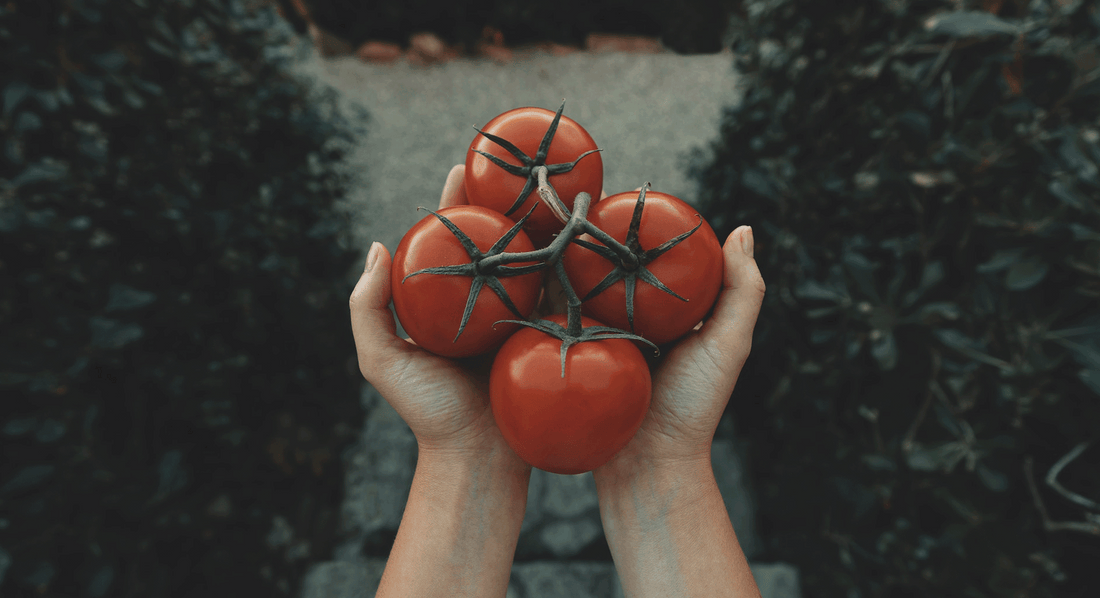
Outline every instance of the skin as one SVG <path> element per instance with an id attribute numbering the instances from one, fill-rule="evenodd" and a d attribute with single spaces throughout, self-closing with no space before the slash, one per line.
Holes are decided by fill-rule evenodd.
<path id="1" fill-rule="evenodd" d="M 390 308 L 390 252 L 377 242 L 368 255 L 366 268 L 349 301 L 360 371 L 409 425 L 419 445 L 418 460 L 406 509 L 376 596 L 504 596 L 527 499 L 530 468 L 510 450 L 494 423 L 488 396 L 488 369 L 492 358 L 458 361 L 439 358 L 398 336 Z M 729 519 L 711 467 L 709 446 L 747 355 L 766 286 L 752 257 L 751 229 L 743 226 L 732 232 L 723 246 L 725 265 L 723 287 L 712 317 L 674 346 L 654 369 L 652 405 L 637 435 L 611 461 L 594 471 L 603 526 L 626 596 L 760 596 Z M 467 204 L 462 182 L 464 165 L 453 168 L 443 189 L 440 207 Z M 564 313 L 561 291 L 550 280 L 544 292 L 540 313 Z"/>

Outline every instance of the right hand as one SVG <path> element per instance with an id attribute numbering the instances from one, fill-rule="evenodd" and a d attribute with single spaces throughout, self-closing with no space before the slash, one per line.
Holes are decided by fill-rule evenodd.
<path id="1" fill-rule="evenodd" d="M 651 404 L 640 428 L 631 441 L 605 465 L 594 471 L 595 475 L 621 467 L 631 469 L 639 463 L 672 463 L 686 461 L 705 461 L 709 465 L 711 443 L 718 424 L 751 348 L 753 332 L 765 291 L 765 285 L 752 254 L 751 228 L 744 226 L 732 231 L 723 246 L 724 262 L 723 286 L 711 317 L 675 344 L 660 360 L 652 373 L 653 386 Z"/>

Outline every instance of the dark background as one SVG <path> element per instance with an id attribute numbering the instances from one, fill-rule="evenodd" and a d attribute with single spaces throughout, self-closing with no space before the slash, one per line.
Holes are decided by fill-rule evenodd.
<path id="1" fill-rule="evenodd" d="M 1099 584 L 1100 447 L 1093 444 L 1100 415 L 1100 56 L 1100 14 L 1090 2 L 748 0 L 733 8 L 733 51 L 748 83 L 744 104 L 727 111 L 713 159 L 696 164 L 708 219 L 722 236 L 737 222 L 755 222 L 756 256 L 770 288 L 739 391 L 766 401 L 730 403 L 749 448 L 766 551 L 761 560 L 791 562 L 801 570 L 805 596 L 1091 596 Z M 362 264 L 333 205 L 346 189 L 335 169 L 350 139 L 350 120 L 331 110 L 333 98 L 302 88 L 279 68 L 272 4 L 215 0 L 53 0 L 0 3 L 2 138 L 0 163 L 0 593 L 4 596 L 142 596 L 295 595 L 310 564 L 331 558 L 343 483 L 343 456 L 363 421 L 355 356 L 344 305 Z M 432 30 L 450 43 L 473 44 L 487 25 L 501 30 L 508 44 L 544 41 L 579 44 L 590 31 L 651 35 L 679 53 L 716 51 L 729 20 L 724 6 L 700 3 L 697 10 L 638 4 L 376 3 L 349 18 L 350 3 L 307 1 L 317 23 L 354 43 Z M 1057 478 L 1081 500 L 1043 480 L 1078 445 L 1084 449 Z"/>

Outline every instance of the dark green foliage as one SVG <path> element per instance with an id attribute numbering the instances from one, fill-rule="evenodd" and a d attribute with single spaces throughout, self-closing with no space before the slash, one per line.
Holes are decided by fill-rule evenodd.
<path id="1" fill-rule="evenodd" d="M 330 96 L 316 98 L 284 71 L 279 56 L 288 40 L 274 34 L 275 14 L 234 0 L 70 0 L 0 3 L 0 131 L 0 455 L 0 596 L 262 596 L 295 594 L 306 566 L 331 554 L 343 484 L 341 457 L 362 417 L 346 301 L 361 265 L 348 244 L 348 232 L 332 207 L 347 182 L 330 168 L 350 138 Z"/>
<path id="2" fill-rule="evenodd" d="M 1072 449 L 1100 433 L 1100 12 L 1092 1 L 949 2 L 945 0 L 747 0 L 733 49 L 747 82 L 744 102 L 727 113 L 713 160 L 698 167 L 708 217 L 720 234 L 749 223 L 757 240 L 756 255 L 768 287 L 753 350 L 730 408 L 752 443 L 762 496 L 763 537 L 772 539 L 770 557 L 798 564 L 808 596 L 1092 596 L 1100 585 L 1096 565 L 1100 558 L 1100 443 L 1092 444 L 1060 473 L 1059 483 L 1094 502 L 1075 502 L 1043 481 L 1051 467 Z M 1055 523 L 1075 522 L 1079 530 L 1047 530 L 1025 474 L 1029 461 L 1041 502 Z"/>
<path id="3" fill-rule="evenodd" d="M 509 45 L 548 41 L 582 46 L 588 33 L 619 33 L 659 37 L 668 48 L 681 53 L 719 52 L 733 4 L 732 0 L 688 0 L 684 2 L 660 2 L 653 0 L 616 0 L 597 2 L 582 0 L 563 0 L 547 3 L 506 0 L 392 0 L 373 2 L 361 2 L 354 0 L 304 0 L 317 24 L 357 46 L 370 38 L 404 44 L 411 34 L 424 31 L 435 33 L 447 42 L 472 48 L 481 38 L 483 29 L 488 26 L 501 31 Z"/>

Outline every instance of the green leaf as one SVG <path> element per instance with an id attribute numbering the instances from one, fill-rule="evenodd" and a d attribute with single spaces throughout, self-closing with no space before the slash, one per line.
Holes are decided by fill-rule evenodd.
<path id="1" fill-rule="evenodd" d="M 117 72 L 128 64 L 128 58 L 116 49 L 108 52 L 91 56 L 92 60 L 102 68 L 107 71 L 112 72 Z"/>
<path id="2" fill-rule="evenodd" d="M 44 160 L 29 166 L 20 174 L 10 181 L 10 185 L 15 188 L 42 181 L 53 181 L 58 180 L 65 176 L 68 172 L 68 166 Z"/>
<path id="3" fill-rule="evenodd" d="M 164 94 L 163 88 L 159 85 L 153 82 L 138 78 L 135 78 L 132 82 L 138 87 L 150 94 L 159 96 Z"/>
<path id="4" fill-rule="evenodd" d="M 175 33 L 165 22 L 162 16 L 158 16 L 154 21 L 153 25 L 157 32 L 161 34 L 166 39 L 174 44 L 178 45 L 178 40 Z"/>
<path id="5" fill-rule="evenodd" d="M 26 467 L 10 478 L 0 489 L 0 495 L 12 494 L 24 491 L 40 484 L 45 481 L 52 475 L 55 470 L 55 465 L 36 465 Z"/>
<path id="6" fill-rule="evenodd" d="M 125 89 L 123 92 L 123 101 L 132 108 L 137 109 L 143 108 L 145 104 L 144 100 L 141 96 L 131 89 Z"/>
<path id="7" fill-rule="evenodd" d="M 86 98 L 88 103 L 100 113 L 109 116 L 115 115 L 118 112 L 101 97 L 94 97 L 90 96 Z"/>
<path id="8" fill-rule="evenodd" d="M 1098 395 L 1100 395 L 1100 369 L 1083 369 L 1078 372 L 1078 378 L 1094 392 Z"/>
<path id="9" fill-rule="evenodd" d="M 901 307 L 908 308 L 915 304 L 923 294 L 941 282 L 945 276 L 945 272 L 943 264 L 937 261 L 927 263 L 922 273 L 922 277 L 916 289 L 906 294 Z"/>
<path id="10" fill-rule="evenodd" d="M 134 309 L 143 307 L 155 301 L 156 297 L 154 293 L 139 290 L 135 288 L 125 285 L 116 283 L 112 285 L 109 290 L 109 300 L 105 311 L 120 311 Z"/>
<path id="11" fill-rule="evenodd" d="M 1075 178 L 1085 181 L 1095 183 L 1097 179 L 1098 171 L 1097 165 L 1087 156 L 1082 151 L 1078 144 L 1078 135 L 1075 133 L 1065 134 L 1062 144 L 1059 149 L 1059 155 L 1062 159 L 1064 163 L 1075 171 Z"/>
<path id="12" fill-rule="evenodd" d="M 980 481 L 989 489 L 996 492 L 1002 492 L 1008 488 L 1007 476 L 1003 474 L 990 469 L 983 464 L 979 463 L 976 468 Z"/>
<path id="13" fill-rule="evenodd" d="M 1073 232 L 1074 240 L 1082 241 L 1083 240 L 1100 241 L 1100 233 L 1092 230 L 1086 226 L 1078 223 L 1070 223 L 1069 226 L 1072 232 Z"/>
<path id="14" fill-rule="evenodd" d="M 1024 260 L 1017 262 L 1011 266 L 1006 276 L 1005 281 L 1006 285 L 1009 289 L 1019 291 L 1031 288 L 1038 284 L 1046 275 L 1049 269 L 1049 265 L 1045 261 L 1038 257 L 1031 257 Z"/>
<path id="15" fill-rule="evenodd" d="M 32 90 L 28 84 L 22 81 L 14 81 L 6 86 L 3 93 L 4 109 L 3 117 L 8 118 L 12 111 Z"/>
<path id="16" fill-rule="evenodd" d="M 9 386 L 21 384 L 31 379 L 31 377 L 25 374 L 14 372 L 0 372 L 0 386 Z"/>
<path id="17" fill-rule="evenodd" d="M 913 450 L 906 457 L 907 463 L 910 468 L 915 470 L 928 472 L 935 471 L 945 466 L 944 454 L 940 450 L 920 447 Z"/>
<path id="18" fill-rule="evenodd" d="M 983 11 L 957 11 L 937 14 L 924 21 L 925 28 L 935 34 L 940 34 L 958 38 L 967 37 L 982 37 L 994 35 L 1016 35 L 1022 32 L 1021 26 L 996 16 L 989 12 Z"/>
<path id="19" fill-rule="evenodd" d="M 23 132 L 32 130 L 36 130 L 42 127 L 42 121 L 37 115 L 32 112 L 21 112 L 18 116 L 13 127 L 16 132 Z"/>
<path id="20" fill-rule="evenodd" d="M 871 354 L 876 360 L 881 369 L 887 371 L 893 370 L 896 365 L 898 356 L 898 351 L 894 333 L 890 330 L 884 330 L 879 338 L 872 340 L 871 349 Z"/>
<path id="21" fill-rule="evenodd" d="M 852 250 L 846 250 L 843 256 L 843 262 L 855 282 L 864 295 L 876 302 L 880 301 L 879 295 L 876 288 L 873 276 L 879 265 L 875 263 L 856 251 Z"/>
<path id="22" fill-rule="evenodd" d="M 962 313 L 959 308 L 955 303 L 949 302 L 936 302 L 923 305 L 919 312 L 921 318 L 926 318 L 931 315 L 938 315 L 947 319 L 952 320 L 958 319 Z"/>
<path id="23" fill-rule="evenodd" d="M 99 317 L 94 317 L 89 320 L 92 333 L 92 346 L 98 348 L 119 349 L 143 337 L 145 332 L 139 325 L 132 323 L 126 323 Z"/>
<path id="24" fill-rule="evenodd" d="M 176 58 L 175 52 L 174 52 L 169 48 L 158 41 L 148 37 L 145 41 L 148 46 L 157 53 L 170 58 Z"/>
<path id="25" fill-rule="evenodd" d="M 866 466 L 875 471 L 896 471 L 896 465 L 893 461 L 884 456 L 875 454 L 871 454 L 862 456 L 862 460 Z"/>
<path id="26" fill-rule="evenodd" d="M 1006 269 L 1020 260 L 1024 252 L 1023 248 L 1011 248 L 1009 249 L 999 250 L 986 262 L 977 266 L 977 271 L 983 273 L 995 272 Z"/>
<path id="27" fill-rule="evenodd" d="M 935 402 L 933 408 L 936 417 L 941 426 L 957 438 L 962 438 L 964 435 L 963 429 L 952 412 L 941 402 Z"/>
<path id="28" fill-rule="evenodd" d="M 820 300 L 824 300 L 836 302 L 842 301 L 845 297 L 845 293 L 836 289 L 830 287 L 811 279 L 806 279 L 799 283 L 794 290 L 794 295 L 801 299 Z"/>
<path id="29" fill-rule="evenodd" d="M 842 308 L 839 306 L 831 306 L 827 307 L 810 309 L 805 312 L 807 317 L 811 319 L 816 319 L 830 315 L 835 313 Z"/>
<path id="30" fill-rule="evenodd" d="M 951 329 L 938 329 L 933 332 L 938 339 L 946 345 L 976 360 L 999 368 L 1006 373 L 1015 371 L 1011 364 L 1003 360 L 991 356 L 983 352 L 984 347 L 957 330 Z"/>
<path id="31" fill-rule="evenodd" d="M 1066 204 L 1082 210 L 1085 206 L 1085 200 L 1074 187 L 1071 183 L 1068 183 L 1060 179 L 1055 179 L 1050 182 L 1048 189 L 1050 193 Z"/>

